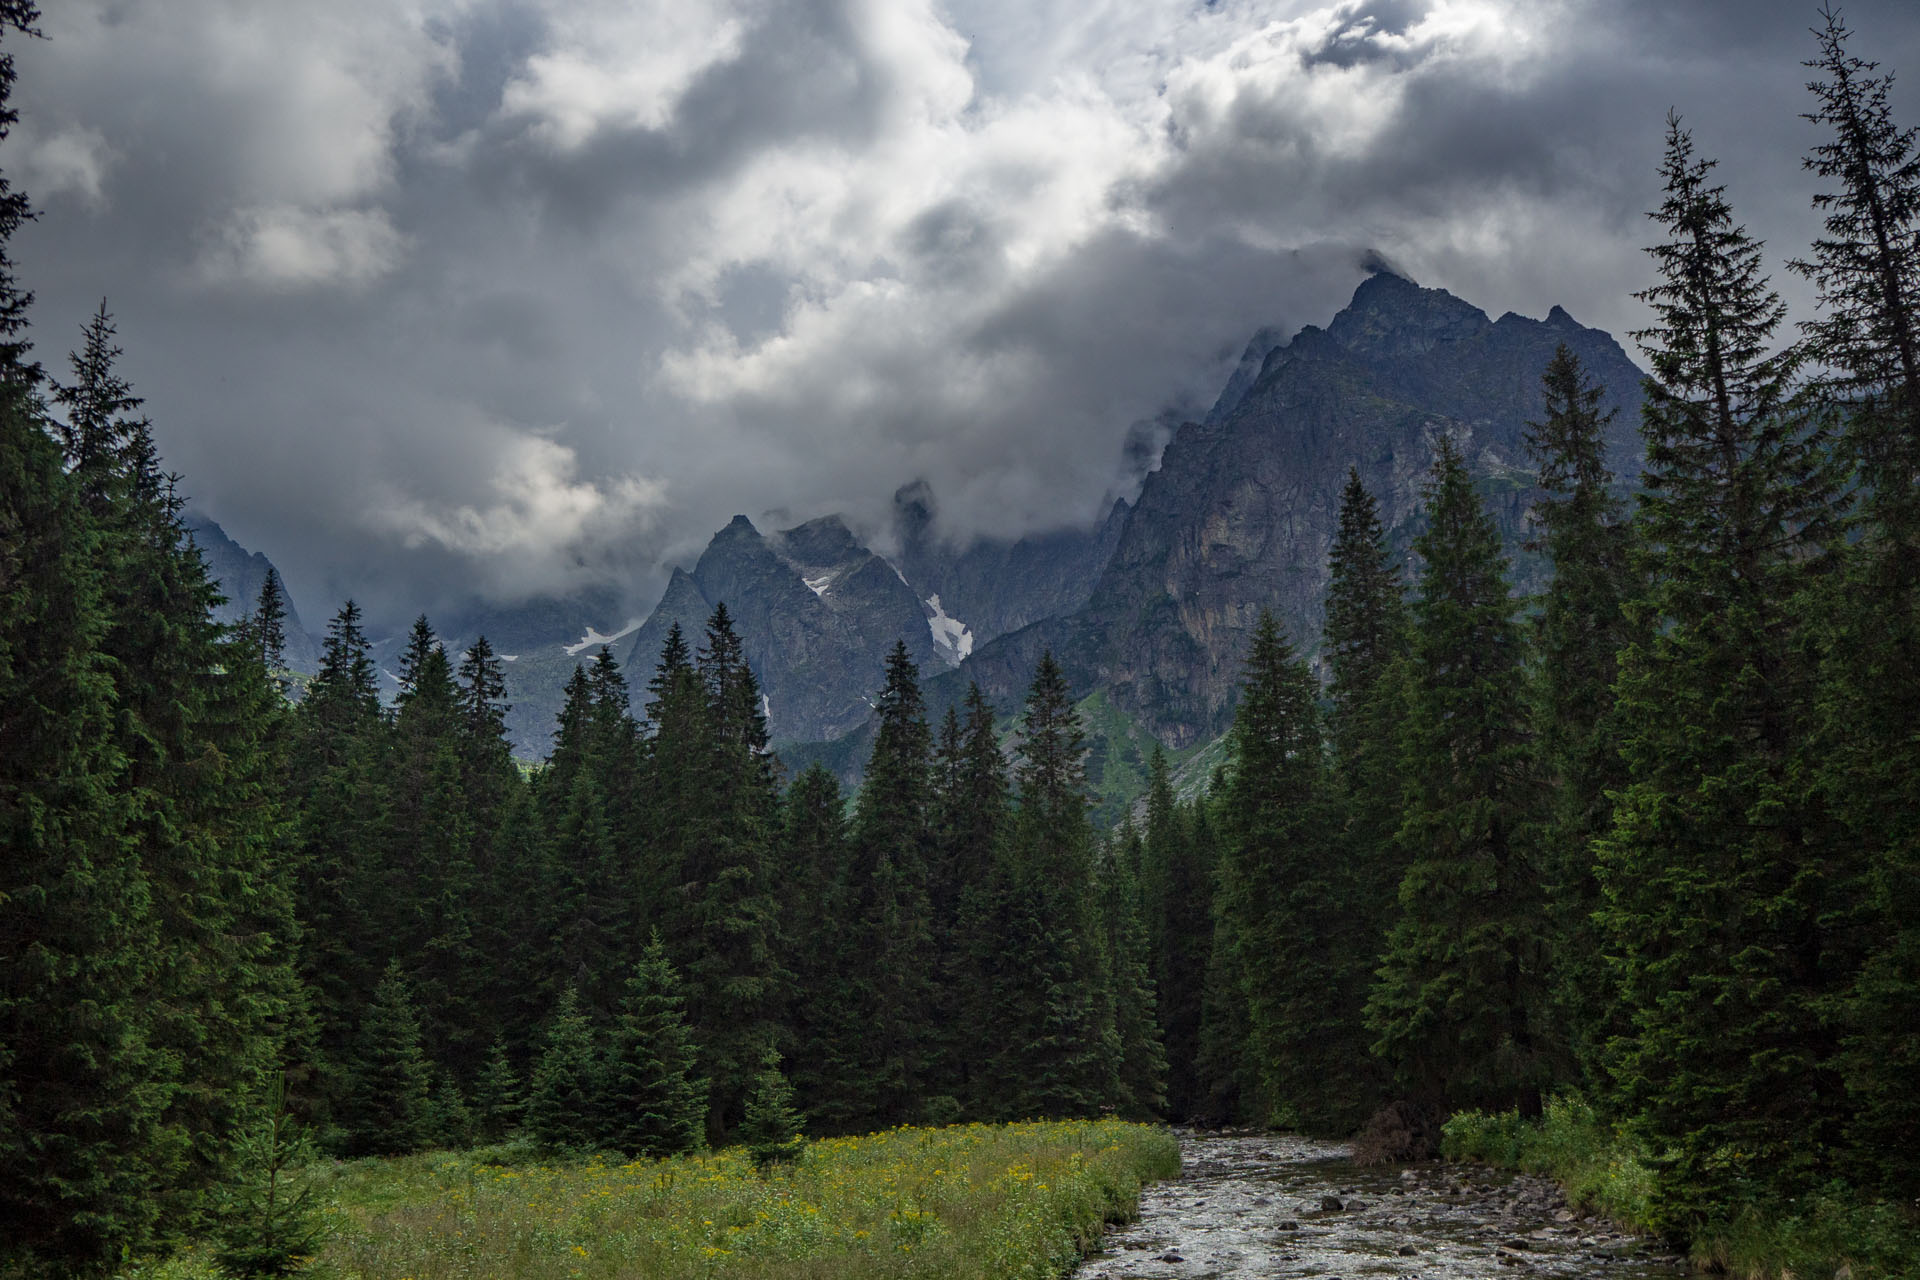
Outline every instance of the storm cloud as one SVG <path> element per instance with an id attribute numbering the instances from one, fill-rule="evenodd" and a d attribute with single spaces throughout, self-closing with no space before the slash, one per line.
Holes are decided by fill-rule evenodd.
<path id="1" fill-rule="evenodd" d="M 362 0 L 264 5 L 245 0 L 65 0 L 46 6 L 43 41 L 17 42 L 22 120 L 0 160 L 43 212 L 16 240 L 43 361 L 53 367 L 102 296 L 117 316 L 126 364 L 188 493 L 238 539 L 280 563 L 310 619 L 351 591 L 388 620 L 476 593 L 496 598 L 610 585 L 642 606 L 734 511 L 796 520 L 837 509 L 878 528 L 897 485 L 926 478 L 953 538 L 1086 521 L 1129 482 L 1170 416 L 1202 413 L 1253 331 L 1327 321 L 1378 255 L 1489 310 L 1543 315 L 1553 304 L 1622 335 L 1637 325 L 1663 115 L 1677 108 L 1720 169 L 1740 216 L 1772 245 L 1776 284 L 1804 317 L 1806 289 L 1778 266 L 1812 237 L 1804 84 L 1814 6 L 1745 0 L 1218 0 L 1214 3 L 1107 0 Z M 1920 16 L 1908 0 L 1861 0 L 1845 9 L 1863 52 L 1920 77 Z M 1895 111 L 1920 123 L 1920 98 L 1901 80 Z"/>

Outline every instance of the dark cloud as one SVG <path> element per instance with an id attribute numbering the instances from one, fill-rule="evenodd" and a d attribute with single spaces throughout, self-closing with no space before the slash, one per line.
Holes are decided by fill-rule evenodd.
<path id="1" fill-rule="evenodd" d="M 1018 532 L 1091 516 L 1149 463 L 1173 418 L 1203 413 L 1255 329 L 1325 322 L 1369 268 L 1388 267 L 1497 312 L 1543 315 L 1551 304 L 1621 333 L 1635 325 L 1663 114 L 1679 109 L 1777 264 L 1812 235 L 1803 88 L 1814 6 L 1800 3 L 1470 0 L 1231 0 L 1170 6 L 1145 0 L 715 0 L 511 0 L 275 6 L 180 0 L 161 6 L 68 0 L 48 9 L 48 40 L 20 46 L 22 125 L 0 158 L 46 214 L 17 240 L 44 361 L 53 365 L 103 295 L 119 318 L 128 374 L 148 397 L 171 467 L 237 538 L 280 562 L 310 619 L 352 590 L 390 619 L 477 592 L 504 599 L 598 583 L 649 603 L 666 572 L 737 510 L 803 518 L 840 508 L 877 527 L 898 484 L 925 476 L 950 533 Z M 1920 14 L 1908 0 L 1861 0 L 1846 9 L 1863 51 L 1900 71 L 1895 110 L 1920 123 Z M 1805 287 L 1775 275 L 1799 315 Z"/>

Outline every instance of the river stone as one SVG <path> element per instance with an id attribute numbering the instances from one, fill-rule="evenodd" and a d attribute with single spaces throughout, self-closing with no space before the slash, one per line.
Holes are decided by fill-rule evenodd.
<path id="1" fill-rule="evenodd" d="M 1325 1212 L 1341 1212 L 1344 1207 L 1343 1203 L 1337 1196 L 1324 1196 L 1320 1202 L 1320 1209 Z"/>

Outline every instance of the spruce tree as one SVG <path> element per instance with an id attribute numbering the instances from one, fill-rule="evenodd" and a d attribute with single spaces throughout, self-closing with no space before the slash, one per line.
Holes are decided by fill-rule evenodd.
<path id="1" fill-rule="evenodd" d="M 358 606 L 349 599 L 330 622 L 319 669 L 297 709 L 292 734 L 289 794 L 298 817 L 295 831 L 296 909 L 303 926 L 299 975 L 311 991 L 321 1097 L 303 1100 L 324 1119 L 327 1107 L 344 1096 L 356 1029 L 388 951 L 372 911 L 380 896 L 377 883 L 382 801 L 381 771 L 387 746 L 373 665 Z"/>
<path id="2" fill-rule="evenodd" d="M 1233 945 L 1232 930 L 1220 926 L 1222 845 L 1213 796 L 1225 794 L 1225 772 L 1216 770 L 1208 795 L 1197 797 L 1186 814 L 1190 836 L 1204 863 L 1214 870 L 1209 896 L 1215 918 L 1207 934 L 1209 943 L 1201 990 L 1201 1009 L 1195 1061 L 1195 1097 L 1193 1118 L 1200 1123 L 1216 1126 L 1237 1122 L 1257 1122 L 1265 1119 L 1255 1113 L 1258 1098 L 1257 1063 L 1251 1051 L 1252 1033 L 1241 949 Z"/>
<path id="3" fill-rule="evenodd" d="M 856 1042 L 843 1050 L 848 1076 L 843 1085 L 863 1107 L 846 1118 L 868 1128 L 885 1128 L 913 1118 L 929 1072 L 934 1030 L 931 1021 L 933 938 L 928 872 L 932 840 L 931 745 L 915 666 L 903 642 L 897 642 L 887 661 L 885 685 L 875 706 L 879 725 L 849 833 L 843 975 L 852 981 L 847 990 L 857 1003 Z"/>
<path id="4" fill-rule="evenodd" d="M 1003 1011 L 1003 1042 L 983 1067 L 985 1091 L 1005 1118 L 1095 1115 L 1117 1095 L 1119 1046 L 1111 1015 L 1110 982 L 1098 933 L 1084 766 L 1084 731 L 1060 668 L 1049 651 L 1043 655 L 1026 700 L 1019 745 L 1019 805 L 997 874 L 998 954 L 985 982 L 995 1007 Z"/>
<path id="5" fill-rule="evenodd" d="M 694 666 L 701 703 L 690 724 L 697 727 L 691 760 L 671 767 L 691 767 L 679 822 L 678 855 L 662 914 L 661 931 L 687 985 L 689 1013 L 703 1054 L 702 1071 L 710 1082 L 709 1143 L 721 1145 L 742 1111 L 762 1046 L 772 1042 L 782 989 L 769 861 L 778 812 L 778 797 L 758 686 L 724 604 L 712 616 Z M 656 740 L 656 760 L 670 748 L 664 724 Z"/>
<path id="6" fill-rule="evenodd" d="M 1819 289 L 1820 314 L 1804 324 L 1811 354 L 1822 363 L 1829 386 L 1851 405 L 1845 443 L 1860 475 L 1875 524 L 1893 541 L 1911 551 L 1920 533 L 1920 339 L 1920 130 L 1898 126 L 1888 97 L 1893 77 L 1848 51 L 1850 33 L 1834 9 L 1822 8 L 1818 58 L 1805 63 L 1821 77 L 1808 85 L 1819 105 L 1804 117 L 1829 132 L 1806 159 L 1806 168 L 1835 186 L 1815 196 L 1813 205 L 1824 214 L 1824 235 L 1814 242 L 1812 258 L 1793 265 Z"/>
<path id="7" fill-rule="evenodd" d="M 277 1071 L 291 974 L 284 942 L 293 932 L 277 790 L 280 765 L 269 723 L 277 705 L 262 665 L 211 619 L 218 592 L 182 525 L 174 478 L 162 472 L 150 425 L 138 412 L 141 402 L 119 372 L 114 326 L 103 304 L 69 361 L 73 381 L 54 387 L 71 473 L 96 523 L 108 626 L 100 643 L 114 680 L 114 729 L 128 768 L 120 783 L 130 808 L 123 836 L 134 844 L 155 912 L 151 980 L 144 986 L 148 1037 L 180 1071 L 163 1120 L 176 1133 L 186 1155 L 171 1177 L 157 1179 L 151 1193 L 167 1215 L 190 1217 L 231 1171 L 233 1146 L 268 1075 Z"/>
<path id="8" fill-rule="evenodd" d="M 1828 1064 L 1834 1046 L 1821 1009 L 1829 997 L 1822 925 L 1831 878 L 1822 818 L 1804 781 L 1812 672 L 1793 602 L 1823 570 L 1833 494 L 1820 427 L 1794 400 L 1794 355 L 1769 349 L 1784 308 L 1761 274 L 1760 247 L 1735 224 L 1727 200 L 1677 121 L 1670 119 L 1659 220 L 1668 238 L 1652 248 L 1660 282 L 1643 293 L 1656 322 L 1639 336 L 1653 368 L 1641 421 L 1648 460 L 1637 518 L 1649 583 L 1630 606 L 1643 638 L 1624 651 L 1616 701 L 1630 782 L 1616 802 L 1612 832 L 1598 843 L 1605 932 L 1631 1034 L 1615 1040 L 1610 1064 L 1625 1103 L 1659 1156 L 1662 1225 L 1681 1232 L 1701 1214 L 1751 1193 L 1756 1172 L 1778 1189 L 1804 1187 L 1821 1174 L 1845 1106 Z"/>
<path id="9" fill-rule="evenodd" d="M 1482 507 L 1456 447 L 1443 436 L 1427 494 L 1428 527 L 1415 544 L 1422 563 L 1419 598 L 1414 606 L 1412 698 L 1404 731 L 1405 817 L 1398 838 L 1408 865 L 1379 975 L 1365 1010 L 1375 1045 L 1410 1102 L 1442 1111 L 1465 1106 L 1538 1108 L 1543 1076 L 1541 1029 L 1543 974 L 1537 929 L 1542 905 L 1529 835 L 1537 795 L 1530 776 L 1521 644 L 1497 529 Z"/>
<path id="10" fill-rule="evenodd" d="M 1003 962 L 997 905 L 1009 893 L 1007 841 L 1011 828 L 1010 783 L 993 711 L 976 684 L 971 684 L 964 700 L 965 716 L 942 819 L 944 875 L 954 890 L 947 1005 L 953 1012 L 944 1052 L 947 1086 L 966 1114 L 980 1118 L 1001 1113 L 986 1066 L 991 1049 L 970 1029 L 991 1024 L 997 1015 L 993 976 Z"/>
<path id="11" fill-rule="evenodd" d="M 1806 166 L 1834 186 L 1814 199 L 1826 222 L 1810 261 L 1793 264 L 1819 288 L 1820 314 L 1802 328 L 1844 410 L 1843 453 L 1861 484 L 1843 573 L 1817 593 L 1809 608 L 1826 648 L 1813 757 L 1819 762 L 1819 784 L 1853 854 L 1836 871 L 1842 882 L 1839 905 L 1829 909 L 1828 937 L 1852 941 L 1856 955 L 1828 964 L 1854 975 L 1843 1003 L 1841 1068 L 1848 1093 L 1849 1171 L 1899 1199 L 1920 1195 L 1920 1108 L 1911 1082 L 1920 1072 L 1920 994 L 1920 814 L 1910 800 L 1920 752 L 1912 727 L 1920 715 L 1920 301 L 1920 133 L 1896 124 L 1888 97 L 1892 77 L 1847 51 L 1851 36 L 1834 11 L 1825 8 L 1812 89 L 1819 105 L 1807 118 L 1828 132 Z"/>
<path id="12" fill-rule="evenodd" d="M 276 569 L 269 565 L 258 596 L 255 609 L 247 622 L 245 634 L 258 651 L 261 662 L 270 674 L 278 691 L 284 697 L 292 685 L 286 665 L 285 651 L 286 635 L 285 631 L 286 603 L 284 589 Z"/>
<path id="13" fill-rule="evenodd" d="M 668 959 L 659 935 L 655 933 L 630 977 L 609 1037 L 601 1104 L 604 1114 L 603 1132 L 607 1145 L 634 1156 L 663 1157 L 696 1149 L 703 1140 L 707 1106 L 705 1081 L 696 1075 L 698 1052 L 686 1022 L 679 978 Z"/>
<path id="14" fill-rule="evenodd" d="M 350 1148 L 358 1154 L 399 1155 L 422 1149 L 431 1138 L 430 1092 L 433 1070 L 423 1050 L 419 1023 L 404 972 L 396 959 L 387 966 L 361 1026 L 351 1071 L 351 1092 L 345 1110 Z"/>
<path id="15" fill-rule="evenodd" d="M 851 1051 L 860 1043 L 864 974 L 843 938 L 850 915 L 847 906 L 850 879 L 846 808 L 838 780 L 817 762 L 801 773 L 788 791 L 783 807 L 784 827 L 781 841 L 780 924 L 785 969 L 793 979 L 785 1026 L 793 1048 L 792 1079 L 802 1105 L 821 1133 L 849 1132 L 859 1129 L 868 1105 L 852 1083 Z"/>
<path id="16" fill-rule="evenodd" d="M 504 1042 L 497 1040 L 490 1048 L 474 1084 L 473 1111 L 479 1136 L 486 1141 L 500 1141 L 519 1129 L 524 1117 L 525 1098 Z"/>
<path id="17" fill-rule="evenodd" d="M 144 1005 L 153 953 L 154 913 L 135 845 L 125 837 L 127 762 L 114 729 L 114 688 L 103 643 L 108 623 L 98 546 L 100 535 L 33 406 L 38 369 L 24 365 L 23 305 L 0 239 L 0 565 L 0 716 L 6 748 L 0 751 L 0 859 L 0 1222 L 0 1271 L 103 1273 L 127 1250 L 147 1243 L 159 1206 L 148 1191 L 183 1154 L 160 1118 L 172 1090 L 171 1064 L 149 1036 Z M 15 229 L 26 207 L 0 176 L 0 238 Z M 14 80 L 11 53 L 0 54 L 0 137 L 14 120 L 5 98 Z M 36 17 L 30 6 L 0 3 L 0 26 L 25 31 Z"/>
<path id="18" fill-rule="evenodd" d="M 1143 843 L 1142 900 L 1168 1067 L 1167 1086 L 1168 1116 L 1177 1121 L 1191 1117 L 1198 1104 L 1197 1071 L 1203 991 L 1213 936 L 1212 907 L 1214 867 L 1204 859 L 1202 844 L 1192 838 L 1192 828 L 1174 793 L 1164 751 L 1156 744 L 1151 756 Z"/>
<path id="19" fill-rule="evenodd" d="M 1532 702 L 1536 758 L 1553 800 L 1541 836 L 1541 866 L 1552 921 L 1551 988 L 1557 1075 L 1597 1085 L 1588 1069 L 1598 1064 L 1610 1003 L 1600 935 L 1593 921 L 1600 894 L 1593 870 L 1592 840 L 1611 826 L 1611 794 L 1626 783 L 1611 716 L 1619 652 L 1629 638 L 1623 603 L 1630 590 L 1630 531 L 1604 455 L 1604 433 L 1613 413 L 1601 411 L 1604 389 L 1592 383 L 1569 348 L 1561 344 L 1543 375 L 1544 418 L 1528 426 L 1527 443 L 1543 494 L 1532 510 L 1543 532 L 1534 548 L 1546 552 L 1553 574 L 1535 619 Z"/>
<path id="20" fill-rule="evenodd" d="M 326 1226 L 311 1186 L 301 1184 L 296 1171 L 313 1157 L 312 1147 L 287 1104 L 284 1080 L 272 1081 L 251 1127 L 236 1144 L 239 1154 L 235 1185 L 229 1189 L 220 1210 L 216 1231 L 219 1245 L 213 1257 L 224 1274 L 240 1278 L 288 1276 L 306 1270 L 325 1244 Z"/>
<path id="21" fill-rule="evenodd" d="M 1352 469 L 1343 492 L 1337 533 L 1330 555 L 1323 648 L 1329 675 L 1329 720 L 1333 787 L 1344 862 L 1339 940 L 1329 944 L 1347 1000 L 1363 1003 L 1385 944 L 1385 934 L 1399 913 L 1399 887 L 1409 864 L 1397 837 L 1403 818 L 1403 766 L 1400 734 L 1409 696 L 1408 621 L 1401 572 L 1392 562 L 1377 503 Z M 1372 1094 L 1380 1083 L 1369 1075 L 1356 1083 L 1355 1094 Z"/>
<path id="22" fill-rule="evenodd" d="M 574 989 L 565 988 L 549 1022 L 543 1050 L 529 1080 L 525 1113 L 527 1132 L 542 1147 L 563 1152 L 592 1150 L 599 1142 L 603 1112 L 600 1102 L 603 1083 L 593 1027 Z"/>
<path id="23" fill-rule="evenodd" d="M 1111 999 L 1118 1052 L 1118 1088 L 1113 1105 L 1122 1116 L 1141 1121 L 1155 1121 L 1166 1114 L 1167 1062 L 1147 935 L 1143 920 L 1139 870 L 1144 848 L 1138 831 L 1128 821 L 1117 835 L 1105 841 L 1096 875 L 1104 934 L 1103 940 L 1111 979 Z"/>
<path id="24" fill-rule="evenodd" d="M 1265 610 L 1252 636 L 1233 732 L 1233 758 L 1221 803 L 1223 837 L 1215 915 L 1226 946 L 1234 950 L 1247 1008 L 1249 1044 L 1263 1117 L 1284 1126 L 1344 1134 L 1362 1121 L 1372 1102 L 1363 1086 L 1368 1067 L 1344 916 L 1352 907 L 1344 862 L 1329 821 L 1326 769 L 1314 677 Z"/>
<path id="25" fill-rule="evenodd" d="M 757 1168 L 764 1173 L 773 1165 L 794 1162 L 804 1150 L 803 1118 L 793 1105 L 793 1092 L 780 1069 L 780 1055 L 770 1047 L 764 1051 L 745 1104 L 740 1136 Z"/>

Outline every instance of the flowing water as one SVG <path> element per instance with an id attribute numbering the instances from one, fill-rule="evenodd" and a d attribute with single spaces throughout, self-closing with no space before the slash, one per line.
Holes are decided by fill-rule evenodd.
<path id="1" fill-rule="evenodd" d="M 1147 1188 L 1138 1222 L 1109 1231 L 1102 1250 L 1079 1268 L 1077 1280 L 1253 1280 L 1308 1276 L 1332 1280 L 1396 1277 L 1442 1280 L 1542 1276 L 1568 1280 L 1670 1280 L 1687 1274 L 1682 1260 L 1569 1207 L 1552 1181 L 1472 1165 L 1354 1166 L 1346 1146 L 1280 1135 L 1182 1135 L 1183 1171 L 1178 1178 Z"/>

